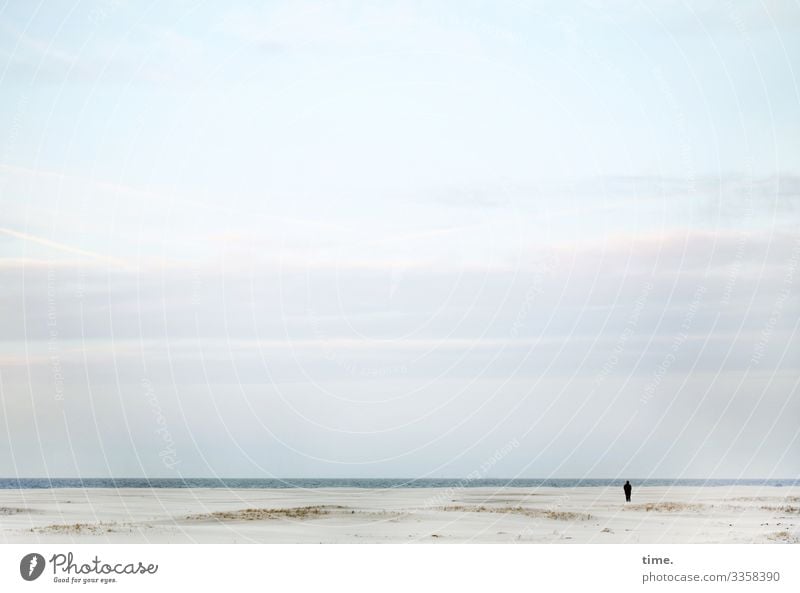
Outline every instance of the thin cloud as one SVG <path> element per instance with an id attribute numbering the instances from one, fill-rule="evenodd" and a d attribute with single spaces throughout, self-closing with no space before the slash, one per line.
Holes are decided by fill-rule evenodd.
<path id="1" fill-rule="evenodd" d="M 0 227 L 0 233 L 4 234 L 8 236 L 47 247 L 61 252 L 84 257 L 112 265 L 119 266 L 125 265 L 124 261 L 118 258 L 73 246 L 48 239 L 2 227 Z"/>

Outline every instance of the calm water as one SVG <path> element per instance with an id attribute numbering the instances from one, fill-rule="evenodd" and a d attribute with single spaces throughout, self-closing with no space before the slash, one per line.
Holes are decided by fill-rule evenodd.
<path id="1" fill-rule="evenodd" d="M 252 488 L 392 488 L 509 487 L 600 487 L 621 485 L 625 480 L 611 479 L 481 479 L 477 480 L 459 479 L 231 479 L 141 479 L 137 478 L 117 479 L 100 478 L 82 479 L 50 479 L 34 478 L 28 479 L 0 478 L 0 489 L 57 488 L 225 488 L 229 489 Z M 800 478 L 790 479 L 722 479 L 712 480 L 690 479 L 630 479 L 635 486 L 723 486 L 741 485 L 764 486 L 800 486 Z"/>

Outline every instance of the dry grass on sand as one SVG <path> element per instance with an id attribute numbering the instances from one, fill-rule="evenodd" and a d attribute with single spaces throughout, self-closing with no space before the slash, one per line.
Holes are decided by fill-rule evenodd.
<path id="1" fill-rule="evenodd" d="M 681 512 L 685 511 L 694 512 L 698 512 L 707 509 L 707 505 L 694 503 L 664 502 L 659 502 L 655 503 L 649 503 L 629 505 L 624 506 L 626 511 L 664 512 Z"/>
<path id="2" fill-rule="evenodd" d="M 245 521 L 270 520 L 283 518 L 294 519 L 309 519 L 328 515 L 333 511 L 344 511 L 347 507 L 335 505 L 319 505 L 317 506 L 309 506 L 289 508 L 253 508 L 189 515 L 184 518 L 193 521 Z"/>
<path id="3" fill-rule="evenodd" d="M 782 513 L 791 514 L 800 514 L 800 507 L 787 505 L 788 506 L 763 506 L 761 507 L 763 510 L 774 511 Z"/>
<path id="4" fill-rule="evenodd" d="M 31 509 L 15 507 L 0 507 L 0 515 L 12 515 L 29 513 L 36 512 Z"/>
<path id="5" fill-rule="evenodd" d="M 784 531 L 775 532 L 767 536 L 768 539 L 773 541 L 785 543 L 800 543 L 800 538 L 794 536 L 788 531 L 784 530 Z"/>
<path id="6" fill-rule="evenodd" d="M 78 535 L 79 534 L 93 534 L 97 535 L 115 532 L 129 532 L 133 530 L 133 527 L 114 522 L 101 522 L 97 523 L 54 524 L 40 527 L 31 528 L 30 531 L 35 533 L 66 534 Z"/>
<path id="7" fill-rule="evenodd" d="M 497 513 L 513 514 L 536 518 L 543 518 L 552 520 L 571 521 L 588 520 L 592 519 L 592 515 L 588 513 L 584 513 L 543 509 L 537 509 L 518 506 L 514 507 L 497 507 L 455 505 L 443 507 L 443 511 L 456 512 Z"/>

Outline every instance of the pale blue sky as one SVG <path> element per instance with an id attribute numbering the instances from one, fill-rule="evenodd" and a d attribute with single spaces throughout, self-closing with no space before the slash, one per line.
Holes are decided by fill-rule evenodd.
<path id="1" fill-rule="evenodd" d="M 0 475 L 466 476 L 511 441 L 520 443 L 491 470 L 491 477 L 785 477 L 800 472 L 796 273 L 800 190 L 800 8 L 795 2 L 397 2 L 137 3 L 109 0 L 98 2 L 0 3 L 0 385 L 9 439 L 0 439 Z"/>

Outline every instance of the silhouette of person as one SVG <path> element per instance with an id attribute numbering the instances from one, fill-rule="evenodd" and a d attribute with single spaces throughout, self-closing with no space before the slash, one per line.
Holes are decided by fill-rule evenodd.
<path id="1" fill-rule="evenodd" d="M 625 494 L 626 502 L 630 502 L 631 500 L 632 487 L 629 481 L 626 481 L 626 482 L 623 487 L 624 492 Z"/>

